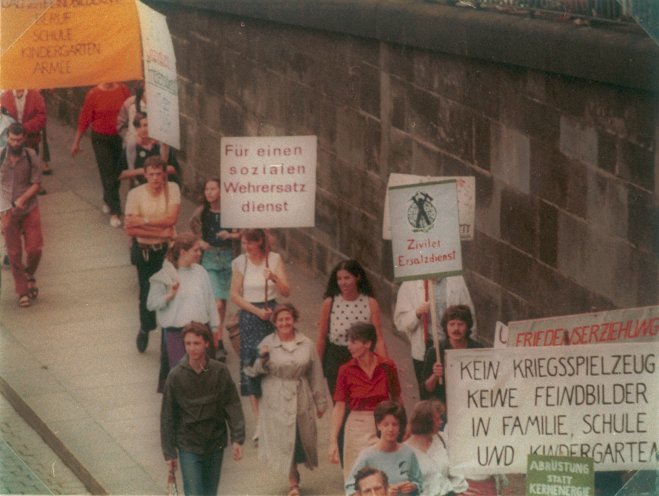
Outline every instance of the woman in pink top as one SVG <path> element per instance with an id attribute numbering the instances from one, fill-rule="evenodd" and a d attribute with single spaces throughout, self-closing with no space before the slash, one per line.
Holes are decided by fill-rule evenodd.
<path id="1" fill-rule="evenodd" d="M 118 227 L 122 224 L 120 219 L 121 211 L 119 192 L 120 159 L 122 150 L 122 140 L 116 130 L 117 117 L 124 101 L 131 95 L 127 86 L 121 83 L 111 82 L 98 84 L 87 93 L 79 116 L 78 127 L 71 149 L 71 155 L 75 156 L 80 150 L 80 141 L 84 133 L 91 124 L 92 131 L 91 139 L 103 189 L 104 210 L 111 214 L 110 223 L 111 227 Z"/>

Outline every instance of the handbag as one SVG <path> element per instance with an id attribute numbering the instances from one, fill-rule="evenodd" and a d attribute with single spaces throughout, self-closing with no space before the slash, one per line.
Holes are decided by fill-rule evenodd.
<path id="1" fill-rule="evenodd" d="M 236 312 L 230 315 L 227 319 L 226 329 L 229 335 L 230 342 L 236 354 L 240 354 L 240 327 L 239 323 L 240 319 L 240 311 L 236 311 Z"/>
<path id="2" fill-rule="evenodd" d="M 236 353 L 236 354 L 240 355 L 240 310 L 238 310 L 230 315 L 227 320 L 225 327 L 229 335 L 229 337 L 232 347 Z M 246 274 L 247 266 L 247 256 L 245 253 L 245 261 L 243 275 L 243 281 Z M 241 286 L 240 294 L 243 295 L 243 287 Z"/>

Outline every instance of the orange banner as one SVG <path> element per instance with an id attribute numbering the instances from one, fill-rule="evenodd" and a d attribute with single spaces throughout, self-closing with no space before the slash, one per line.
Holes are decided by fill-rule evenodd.
<path id="1" fill-rule="evenodd" d="M 135 0 L 0 0 L 0 89 L 73 87 L 93 85 L 101 82 L 139 79 L 143 78 L 141 52 L 140 29 Z"/>

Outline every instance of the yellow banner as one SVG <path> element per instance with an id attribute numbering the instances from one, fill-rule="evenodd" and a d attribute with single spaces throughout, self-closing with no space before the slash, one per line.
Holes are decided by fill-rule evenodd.
<path id="1" fill-rule="evenodd" d="M 6 89 L 25 88 L 48 88 L 86 86 L 109 81 L 122 81 L 142 78 L 142 67 L 140 29 L 135 0 L 0 0 L 0 88 Z"/>

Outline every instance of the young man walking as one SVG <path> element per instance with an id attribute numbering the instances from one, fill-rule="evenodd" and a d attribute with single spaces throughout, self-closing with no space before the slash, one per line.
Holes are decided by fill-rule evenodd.
<path id="1" fill-rule="evenodd" d="M 144 172 L 147 183 L 129 190 L 126 203 L 125 232 L 134 238 L 131 249 L 131 259 L 137 270 L 139 285 L 139 303 L 140 325 L 136 340 L 137 349 L 141 354 L 146 350 L 148 343 L 148 333 L 157 328 L 156 313 L 148 310 L 146 303 L 150 287 L 149 278 L 161 269 L 167 252 L 169 242 L 176 234 L 175 227 L 181 207 L 181 196 L 179 186 L 172 182 L 167 182 L 166 163 L 160 156 L 151 156 L 145 161 Z"/>
<path id="2" fill-rule="evenodd" d="M 207 327 L 200 323 L 192 322 L 185 327 L 182 332 L 186 355 L 167 377 L 161 411 L 161 443 L 165 459 L 172 471 L 177 467 L 177 451 L 183 477 L 185 495 L 216 495 L 219 484 L 223 455 L 230 436 L 232 457 L 235 461 L 242 458 L 245 435 L 245 422 L 238 392 L 227 368 L 223 363 L 208 358 L 207 353 L 212 337 Z M 228 436 L 227 425 L 230 432 Z"/>

